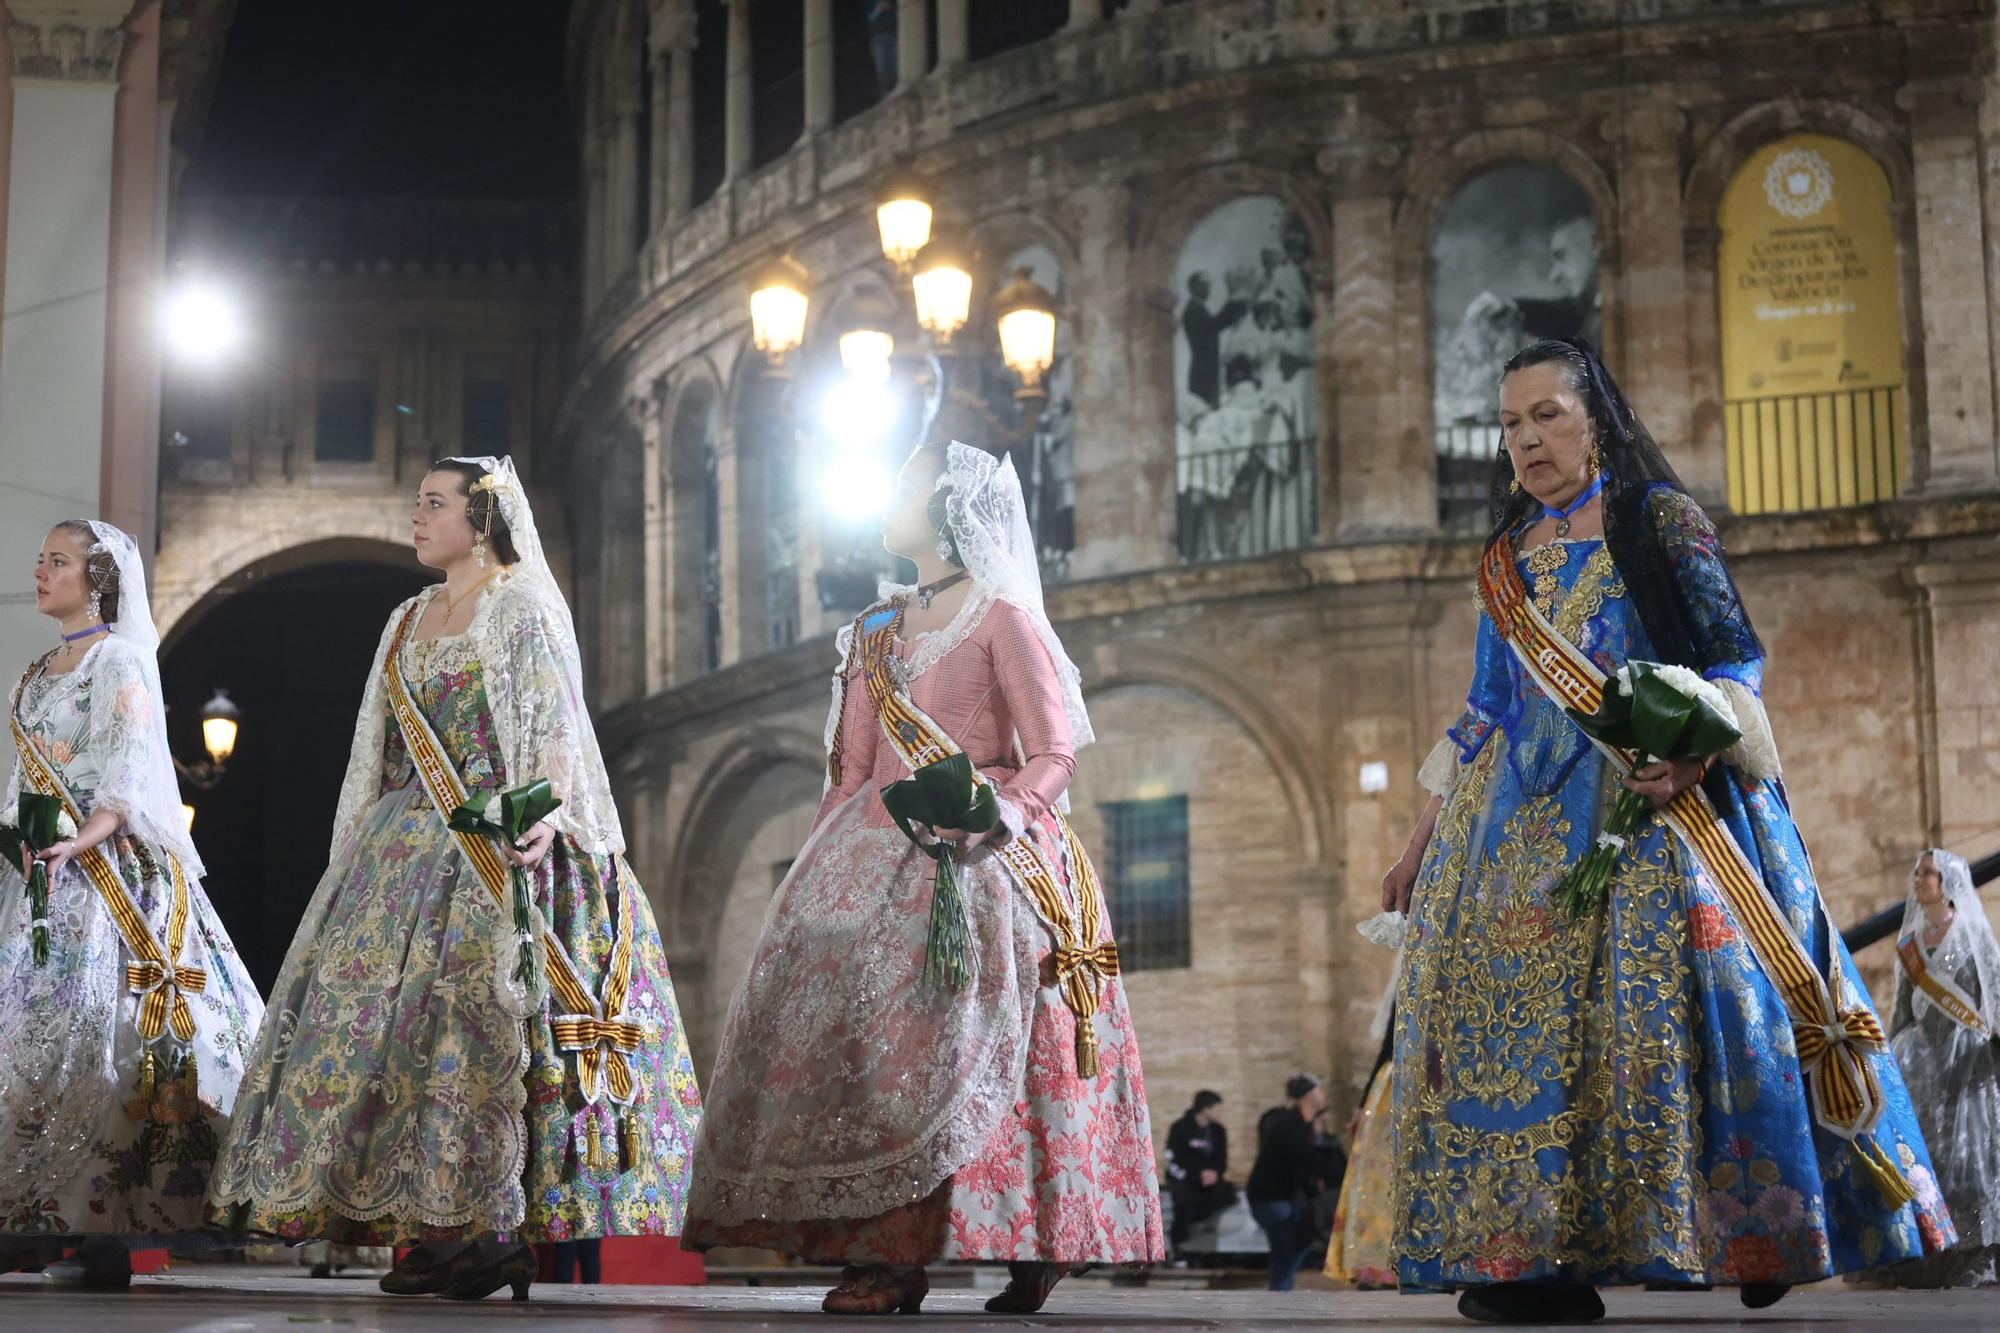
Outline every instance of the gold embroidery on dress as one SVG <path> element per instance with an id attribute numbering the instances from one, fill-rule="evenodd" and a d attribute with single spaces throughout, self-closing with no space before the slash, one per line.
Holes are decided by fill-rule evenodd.
<path id="1" fill-rule="evenodd" d="M 1532 579 L 1532 598 L 1544 617 L 1552 617 L 1555 599 L 1560 595 L 1561 587 L 1557 572 L 1568 563 L 1568 544 L 1557 541 L 1537 548 L 1526 556 L 1526 564 Z"/>
<path id="2" fill-rule="evenodd" d="M 1413 1260 L 1439 1260 L 1446 1278 L 1506 1277 L 1542 1261 L 1593 1270 L 1663 1261 L 1686 1272 L 1702 1273 L 1714 1260 L 1699 1163 L 1701 1107 L 1680 873 L 1672 840 L 1621 866 L 1606 913 L 1574 923 L 1550 902 L 1550 889 L 1566 864 L 1570 824 L 1555 797 L 1531 797 L 1510 813 L 1500 837 L 1485 835 L 1489 794 L 1513 741 L 1500 731 L 1479 752 L 1443 809 L 1413 907 L 1416 927 L 1405 963 L 1396 1069 L 1395 1251 Z M 1608 554 L 1600 547 L 1566 598 L 1555 578 L 1568 554 L 1556 543 L 1528 555 L 1537 600 L 1563 601 L 1556 625 L 1574 643 L 1608 597 L 1625 595 Z M 1497 851 L 1475 861 L 1475 836 Z"/>

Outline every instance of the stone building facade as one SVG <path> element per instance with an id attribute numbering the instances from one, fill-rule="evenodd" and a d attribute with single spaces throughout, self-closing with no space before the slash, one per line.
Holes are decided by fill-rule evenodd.
<path id="1" fill-rule="evenodd" d="M 1244 1122 L 1298 1068 L 1327 1072 L 1350 1100 L 1375 1051 L 1368 1033 L 1391 962 L 1356 936 L 1419 804 L 1416 767 L 1463 703 L 1476 618 L 1470 583 L 1492 432 L 1447 420 L 1441 364 L 1464 353 L 1436 311 L 1449 216 L 1492 245 L 1492 212 L 1463 202 L 1481 179 L 1543 228 L 1524 267 L 1539 293 L 1467 306 L 1512 321 L 1570 301 L 1690 486 L 1717 516 L 1770 657 L 1768 696 L 1795 802 L 1836 920 L 1849 922 L 1899 894 L 1911 852 L 1934 839 L 1978 855 L 2000 844 L 2000 467 L 1995 428 L 2000 121 L 1992 7 L 1982 0 L 1767 4 L 1684 0 L 1287 0 L 903 6 L 895 28 L 864 32 L 830 2 L 578 0 L 567 58 L 584 131 L 582 330 L 544 477 L 570 504 L 578 617 L 607 751 L 703 1068 L 776 880 L 803 839 L 819 795 L 832 631 L 853 612 L 852 581 L 815 577 L 866 547 L 813 500 L 829 431 L 812 410 L 839 334 L 891 309 L 900 345 L 916 342 L 905 286 L 876 243 L 873 194 L 891 170 L 915 169 L 978 270 L 972 321 L 947 362 L 973 443 L 1026 449 L 1004 394 L 990 394 L 991 299 L 1010 266 L 1025 261 L 1057 296 L 1065 361 L 1058 487 L 1038 521 L 1053 574 L 1049 607 L 1085 675 L 1100 743 L 1082 754 L 1074 796 L 1079 831 L 1118 877 L 1186 900 L 1128 975 L 1161 1131 L 1197 1087 L 1220 1089 Z M 1884 415 L 1882 498 L 1862 505 L 1792 489 L 1732 513 L 1739 455 L 1725 383 L 1720 209 L 1754 155 L 1800 135 L 1856 148 L 1887 185 L 1889 340 L 1902 366 Z M 749 343 L 748 275 L 784 254 L 814 283 L 806 344 L 778 376 Z M 1596 270 L 1564 287 L 1562 246 L 1582 237 Z"/>
<path id="2" fill-rule="evenodd" d="M 445 454 L 513 453 L 531 479 L 562 388 L 575 300 L 574 211 L 562 205 L 481 201 L 194 198 L 177 221 L 171 255 L 173 270 L 230 292 L 248 329 L 242 352 L 212 366 L 175 365 L 165 377 L 160 434 L 161 545 L 155 572 L 155 613 L 168 647 L 199 624 L 202 607 L 271 575 L 353 559 L 417 569 L 407 537 L 415 487 L 432 460 Z M 559 552 L 561 505 L 549 504 Z"/>

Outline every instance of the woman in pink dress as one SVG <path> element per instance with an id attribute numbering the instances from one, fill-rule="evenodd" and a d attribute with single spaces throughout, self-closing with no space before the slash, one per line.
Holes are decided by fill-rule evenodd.
<path id="1" fill-rule="evenodd" d="M 1077 673 L 1044 614 L 1035 550 L 1014 465 L 956 443 L 917 451 L 905 466 L 883 526 L 885 547 L 917 563 L 919 586 L 894 588 L 836 639 L 842 655 L 827 732 L 829 783 L 811 835 L 775 896 L 747 976 L 730 1010 L 709 1093 L 684 1241 L 693 1247 L 756 1246 L 846 1268 L 823 1308 L 832 1313 L 883 1314 L 920 1308 L 928 1262 L 1007 1261 L 1011 1282 L 986 1308 L 1023 1314 L 1039 1309 L 1060 1277 L 1084 1264 L 1156 1262 L 1165 1254 L 1140 1060 L 1096 876 L 1063 815 L 1076 750 L 1093 739 Z M 957 749 L 995 789 L 1003 822 L 989 835 L 936 830 L 954 843 L 969 940 L 969 973 L 957 987 L 924 979 L 936 862 L 895 826 L 880 790 Z"/>

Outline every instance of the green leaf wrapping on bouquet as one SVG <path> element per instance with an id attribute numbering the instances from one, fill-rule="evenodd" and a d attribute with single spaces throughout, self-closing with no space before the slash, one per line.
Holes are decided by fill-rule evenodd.
<path id="1" fill-rule="evenodd" d="M 18 825 L 13 831 L 15 842 L 12 864 L 19 866 L 22 848 L 37 853 L 54 845 L 59 839 L 64 808 L 60 797 L 23 790 L 18 799 L 17 811 Z M 26 877 L 32 927 L 32 957 L 36 967 L 47 965 L 50 955 L 50 942 L 47 923 L 49 884 L 47 865 L 37 862 Z"/>
<path id="2" fill-rule="evenodd" d="M 957 990 L 970 978 L 970 927 L 955 871 L 956 852 L 952 844 L 942 841 L 927 845 L 918 833 L 918 825 L 974 833 L 990 832 L 1000 821 L 997 798 L 990 784 L 979 782 L 969 757 L 961 753 L 915 770 L 911 777 L 882 788 L 883 804 L 909 840 L 937 862 L 923 974 L 926 985 Z"/>
<path id="3" fill-rule="evenodd" d="M 446 825 L 455 832 L 494 837 L 506 848 L 515 848 L 531 828 L 563 805 L 547 779 L 540 779 L 499 794 L 500 821 L 495 822 L 485 815 L 494 798 L 482 792 L 467 793 L 473 798 L 451 812 Z M 519 944 L 515 980 L 525 987 L 534 988 L 539 952 L 538 923 L 526 868 L 510 865 L 514 923 Z"/>

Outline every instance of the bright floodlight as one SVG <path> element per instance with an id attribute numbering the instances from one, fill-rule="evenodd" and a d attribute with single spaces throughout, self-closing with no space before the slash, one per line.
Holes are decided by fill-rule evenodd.
<path id="1" fill-rule="evenodd" d="M 171 294 L 164 307 L 163 324 L 167 346 L 175 355 L 191 361 L 210 363 L 224 359 L 239 346 L 243 338 L 243 328 L 239 311 L 231 298 L 221 290 L 208 285 L 188 285 Z"/>
<path id="2" fill-rule="evenodd" d="M 898 404 L 894 394 L 887 386 L 852 375 L 842 377 L 821 399 L 820 412 L 822 429 L 828 438 L 849 449 L 871 449 L 879 443 L 896 420 Z"/>
<path id="3" fill-rule="evenodd" d="M 865 519 L 880 513 L 886 504 L 893 479 L 884 463 L 879 458 L 864 454 L 848 454 L 827 467 L 821 478 L 822 498 L 828 510 L 838 517 L 851 520 Z"/>

